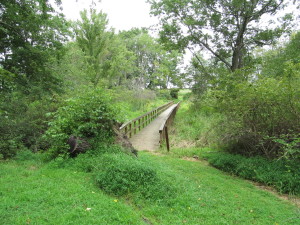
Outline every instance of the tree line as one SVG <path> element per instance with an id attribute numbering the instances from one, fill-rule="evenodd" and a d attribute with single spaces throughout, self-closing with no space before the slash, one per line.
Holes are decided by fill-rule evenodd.
<path id="1" fill-rule="evenodd" d="M 187 0 L 149 0 L 152 6 L 152 14 L 160 19 L 160 42 L 169 49 L 176 49 L 180 51 L 191 50 L 194 54 L 191 64 L 187 69 L 193 83 L 193 89 L 196 96 L 193 110 L 203 115 L 210 114 L 213 119 L 210 130 L 204 136 L 214 135 L 210 144 L 224 149 L 230 152 L 243 154 L 248 156 L 259 155 L 269 158 L 300 158 L 299 145 L 300 131 L 299 126 L 300 112 L 299 97 L 300 91 L 299 86 L 300 70 L 299 46 L 300 35 L 296 28 L 299 15 L 298 11 L 292 12 L 292 8 L 299 8 L 299 1 L 273 0 L 236 0 L 232 1 L 220 0 L 197 1 Z"/>
<path id="2" fill-rule="evenodd" d="M 77 94 L 83 86 L 89 89 L 96 89 L 101 88 L 105 90 L 118 88 L 126 90 L 136 90 L 165 88 L 176 85 L 181 85 L 179 66 L 182 60 L 182 54 L 175 50 L 167 50 L 160 45 L 157 40 L 151 36 L 146 28 L 137 28 L 127 31 L 116 32 L 108 26 L 108 19 L 106 14 L 94 8 L 82 11 L 78 21 L 67 21 L 59 9 L 62 1 L 34 0 L 3 0 L 0 4 L 0 35 L 1 39 L 0 46 L 0 131 L 1 135 L 0 148 L 1 157 L 6 158 L 12 156 L 21 149 L 29 149 L 36 151 L 49 148 L 49 143 L 43 137 L 53 117 L 52 113 L 63 105 L 64 100 Z"/>
<path id="3" fill-rule="evenodd" d="M 207 110 L 213 115 L 219 115 L 210 129 L 215 131 L 215 143 L 230 151 L 247 155 L 261 155 L 271 158 L 285 157 L 292 158 L 299 158 L 299 117 L 300 113 L 299 96 L 299 34 L 295 28 L 299 15 L 284 10 L 299 6 L 299 1 L 277 0 L 208 0 L 204 1 L 182 0 L 147 0 L 151 5 L 151 13 L 159 18 L 159 39 L 153 38 L 146 28 L 137 28 L 116 33 L 108 24 L 107 14 L 93 8 L 81 11 L 81 20 L 70 22 L 47 0 L 3 0 L 0 4 L 0 101 L 0 130 L 1 134 L 0 149 L 3 157 L 13 156 L 19 149 L 28 148 L 34 151 L 49 148 L 49 143 L 43 137 L 51 121 L 56 118 L 64 123 L 58 115 L 52 114 L 65 105 L 64 100 L 87 89 L 122 90 L 164 89 L 174 86 L 180 87 L 189 81 L 195 95 L 193 110 L 200 113 Z M 194 56 L 184 72 L 180 66 L 186 51 L 192 51 Z M 57 6 L 61 6 L 61 1 L 56 1 Z M 90 98 L 95 93 L 89 93 Z"/>

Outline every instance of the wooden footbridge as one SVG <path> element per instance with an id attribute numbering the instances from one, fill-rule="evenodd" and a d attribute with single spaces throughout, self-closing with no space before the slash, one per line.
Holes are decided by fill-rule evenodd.
<path id="1" fill-rule="evenodd" d="M 177 111 L 179 107 L 179 103 L 175 104 L 172 102 L 170 102 L 157 108 L 124 124 L 119 129 L 128 136 L 134 148 L 138 150 L 146 150 L 153 151 L 157 150 L 162 143 L 166 142 L 167 148 L 169 151 L 170 149 L 168 133 L 168 128 L 172 123 Z"/>

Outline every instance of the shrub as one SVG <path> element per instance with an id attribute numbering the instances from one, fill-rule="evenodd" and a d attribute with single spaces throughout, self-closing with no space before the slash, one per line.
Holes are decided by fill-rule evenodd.
<path id="1" fill-rule="evenodd" d="M 166 89 L 158 89 L 160 90 L 156 90 L 157 99 L 158 98 L 166 100 L 170 100 L 171 99 L 170 90 Z"/>
<path id="2" fill-rule="evenodd" d="M 84 93 L 69 99 L 65 102 L 64 106 L 60 107 L 54 114 L 54 120 L 49 123 L 50 127 L 47 131 L 45 138 L 49 139 L 51 144 L 51 150 L 54 155 L 67 152 L 68 147 L 66 143 L 71 134 L 72 135 L 88 140 L 94 149 L 99 143 L 111 143 L 114 137 L 113 126 L 118 120 L 117 115 L 118 109 L 110 103 L 111 98 L 101 89 L 94 89 L 92 90 L 84 90 Z"/>
<path id="3" fill-rule="evenodd" d="M 224 119 L 214 128 L 216 130 L 222 145 L 230 152 L 250 156 L 261 155 L 268 158 L 279 158 L 283 156 L 290 158 L 296 158 L 300 157 L 299 151 L 297 151 L 300 130 L 298 124 L 300 116 L 300 105 L 299 101 L 300 85 L 300 72 L 299 65 L 287 65 L 286 72 L 282 77 L 275 78 L 267 77 L 260 77 L 256 80 L 250 82 L 248 81 L 238 82 L 231 79 L 237 74 L 231 74 L 224 78 L 226 88 L 210 91 L 206 95 L 199 104 L 203 107 L 212 106 L 214 111 L 224 115 Z M 286 145 L 292 141 L 294 146 Z M 277 143 L 280 138 L 282 143 Z"/>
<path id="4" fill-rule="evenodd" d="M 15 121 L 11 121 L 7 118 L 0 116 L 0 131 L 1 135 L 0 146 L 0 153 L 4 159 L 10 158 L 16 155 L 16 154 L 20 149 L 24 149 L 25 148 L 22 142 L 20 137 L 16 135 L 16 127 L 17 123 Z"/>
<path id="5" fill-rule="evenodd" d="M 25 149 L 29 149 L 34 152 L 36 152 L 41 149 L 45 149 L 48 147 L 48 143 L 42 137 L 48 127 L 48 123 L 51 119 L 51 117 L 45 115 L 50 112 L 54 112 L 58 108 L 59 101 L 53 97 L 44 97 L 39 100 L 33 100 L 25 98 L 22 94 L 15 92 L 0 99 L 0 110 L 0 131 L 1 135 L 0 146 L 0 154 L 2 154 L 4 158 L 10 158 L 15 156 L 17 152 Z"/>
<path id="6" fill-rule="evenodd" d="M 86 172 L 94 172 L 100 168 L 102 168 L 104 164 L 102 156 L 106 154 L 116 154 L 127 153 L 121 146 L 117 145 L 103 145 L 98 147 L 92 151 L 88 151 L 88 152 L 84 154 L 80 154 L 75 158 L 63 157 L 59 157 L 55 159 L 53 159 L 50 163 L 52 166 L 60 168 L 66 168 L 79 171 Z"/>
<path id="7" fill-rule="evenodd" d="M 293 161 L 284 159 L 278 160 L 268 160 L 264 158 L 258 156 L 249 158 L 239 155 L 234 155 L 226 153 L 208 153 L 204 155 L 208 160 L 210 164 L 217 168 L 229 173 L 239 176 L 243 178 L 263 183 L 267 185 L 274 186 L 279 192 L 284 193 L 295 194 L 300 195 L 300 166 L 299 161 Z"/>
<path id="8" fill-rule="evenodd" d="M 171 186 L 163 182 L 158 176 L 156 170 L 148 164 L 142 162 L 138 159 L 128 155 L 122 154 L 105 154 L 102 158 L 103 163 L 100 169 L 95 171 L 95 179 L 98 186 L 103 190 L 109 194 L 112 194 L 117 196 L 121 196 L 133 194 L 139 194 L 145 198 L 157 199 L 161 199 L 168 196 L 172 193 Z"/>
<path id="9" fill-rule="evenodd" d="M 19 161 L 23 161 L 35 159 L 36 157 L 36 153 L 35 155 L 32 151 L 28 150 L 22 150 L 24 151 L 20 151 L 16 154 L 15 159 Z"/>
<path id="10" fill-rule="evenodd" d="M 170 90 L 170 94 L 173 99 L 178 99 L 178 94 L 180 90 L 181 89 L 175 88 L 174 88 Z"/>

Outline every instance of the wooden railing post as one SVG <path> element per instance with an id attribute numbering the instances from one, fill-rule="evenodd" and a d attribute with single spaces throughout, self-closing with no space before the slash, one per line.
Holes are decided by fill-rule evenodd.
<path id="1" fill-rule="evenodd" d="M 168 128 L 172 123 L 174 119 L 176 113 L 180 104 L 180 101 L 172 110 L 167 117 L 164 122 L 161 126 L 159 130 L 160 136 L 160 143 L 161 147 L 165 138 L 166 142 L 166 146 L 168 151 L 170 151 L 170 146 L 169 139 Z"/>
<path id="2" fill-rule="evenodd" d="M 130 122 L 129 127 L 129 138 L 133 137 L 132 136 L 132 124 Z"/>
<path id="3" fill-rule="evenodd" d="M 136 121 L 134 121 L 133 126 L 134 130 L 133 134 L 136 134 Z"/>
<path id="4" fill-rule="evenodd" d="M 139 119 L 138 122 L 138 129 L 140 132 L 141 128 L 141 119 Z"/>
<path id="5" fill-rule="evenodd" d="M 168 126 L 166 126 L 165 129 L 165 136 L 168 153 L 170 151 L 169 140 L 168 130 Z"/>
<path id="6" fill-rule="evenodd" d="M 160 142 L 159 142 L 161 146 L 162 144 L 163 138 L 163 134 L 161 133 L 164 133 L 160 130 L 159 129 L 160 137 Z"/>

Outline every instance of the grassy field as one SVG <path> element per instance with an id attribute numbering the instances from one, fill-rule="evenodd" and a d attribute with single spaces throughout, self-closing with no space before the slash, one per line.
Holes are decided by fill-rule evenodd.
<path id="1" fill-rule="evenodd" d="M 60 156 L 55 160 L 45 163 L 43 155 L 23 152 L 14 160 L 0 161 L 0 224 L 8 225 L 23 224 L 130 224 L 188 224 L 192 225 L 205 224 L 300 224 L 300 209 L 289 201 L 281 199 L 269 192 L 258 188 L 248 181 L 229 175 L 210 166 L 204 161 L 190 161 L 194 155 L 202 156 L 198 149 L 205 152 L 213 150 L 200 148 L 187 148 L 185 147 L 204 145 L 211 141 L 199 139 L 203 134 L 208 132 L 207 124 L 211 123 L 208 116 L 204 113 L 199 115 L 190 110 L 190 101 L 184 101 L 175 120 L 176 133 L 171 135 L 171 143 L 179 143 L 183 147 L 175 149 L 172 145 L 172 151 L 168 154 L 163 148 L 157 156 L 146 152 L 140 152 L 138 158 L 132 157 L 120 152 L 118 147 L 110 146 L 104 149 L 81 155 L 74 159 L 64 159 Z M 165 100 L 160 100 L 149 104 L 133 112 L 138 113 L 163 104 Z M 179 100 L 187 99 L 190 90 L 179 91 Z M 191 112 L 189 117 L 184 115 Z"/>
<path id="2" fill-rule="evenodd" d="M 1 223 L 6 225 L 11 224 L 139 224 L 140 218 L 139 214 L 126 204 L 102 193 L 93 183 L 89 174 L 65 169 L 58 169 L 53 168 L 48 165 L 40 165 L 35 162 L 18 163 L 13 161 L 11 162 L 1 162 L 0 167 L 0 219 Z"/>
<path id="3" fill-rule="evenodd" d="M 94 182 L 92 173 L 81 172 L 73 167 L 60 168 L 55 162 L 44 164 L 38 160 L 32 161 L 1 161 L 0 166 L 0 218 L 1 224 L 127 224 L 300 224 L 300 218 L 299 209 L 288 202 L 280 199 L 268 192 L 260 190 L 250 183 L 238 178 L 227 175 L 199 161 L 195 162 L 183 160 L 169 156 L 153 155 L 146 153 L 141 153 L 138 160 L 146 165 L 151 165 L 155 170 L 159 178 L 169 185 L 169 189 L 172 193 L 166 197 L 159 199 L 146 198 L 136 193 L 132 193 L 122 197 L 105 194 Z M 165 194 L 166 189 L 158 187 L 156 191 Z"/>

